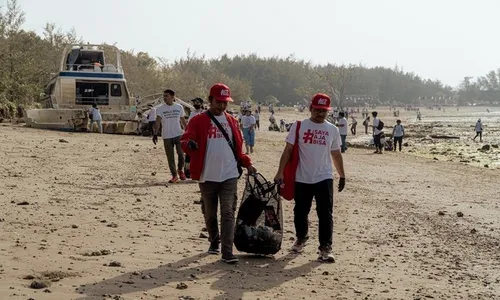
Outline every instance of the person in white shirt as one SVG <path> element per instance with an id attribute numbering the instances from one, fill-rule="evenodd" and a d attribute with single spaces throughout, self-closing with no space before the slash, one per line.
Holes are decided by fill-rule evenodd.
<path id="1" fill-rule="evenodd" d="M 379 129 L 380 121 L 378 117 L 378 113 L 376 111 L 372 112 L 373 120 L 373 126 L 372 124 L 373 132 L 374 142 L 376 149 L 374 153 L 378 154 L 382 154 L 383 145 L 381 142 L 381 135 L 382 131 L 383 130 Z"/>
<path id="2" fill-rule="evenodd" d="M 326 121 L 331 101 L 328 95 L 322 94 L 316 94 L 312 99 L 310 107 L 310 118 L 300 122 L 299 134 L 296 138 L 297 121 L 293 124 L 286 139 L 286 145 L 280 160 L 278 171 L 274 179 L 276 183 L 283 183 L 285 166 L 290 161 L 295 143 L 298 142 L 299 162 L 295 179 L 295 194 L 294 221 L 296 233 L 296 241 L 292 248 L 294 252 L 301 253 L 308 239 L 308 217 L 314 197 L 316 202 L 316 209 L 319 221 L 319 247 L 320 253 L 318 260 L 325 262 L 335 262 L 332 252 L 333 238 L 333 193 L 334 173 L 332 165 L 334 165 L 340 177 L 338 185 L 338 192 L 343 191 L 345 184 L 345 176 L 341 151 L 341 138 L 337 127 Z"/>
<path id="3" fill-rule="evenodd" d="M 260 108 L 258 109 L 256 109 L 254 115 L 255 121 L 256 121 L 255 125 L 257 126 L 255 126 L 259 131 L 260 129 Z"/>
<path id="4" fill-rule="evenodd" d="M 475 129 L 476 135 L 473 139 L 475 142 L 475 140 L 479 135 L 480 139 L 480 142 L 482 142 L 482 133 L 483 129 L 482 126 L 481 119 L 478 119 L 478 120 L 475 125 Z"/>
<path id="5" fill-rule="evenodd" d="M 195 109 L 194 111 L 191 111 L 187 122 L 189 123 L 190 120 L 195 116 L 203 112 L 204 111 L 203 106 L 203 99 L 199 98 L 195 98 L 191 100 Z"/>
<path id="6" fill-rule="evenodd" d="M 147 106 L 150 108 L 149 112 L 147 116 L 148 120 L 148 129 L 150 132 L 150 134 L 153 134 L 153 130 L 155 125 L 157 114 L 156 116 L 156 111 L 155 106 L 154 108 L 151 104 Z"/>
<path id="7" fill-rule="evenodd" d="M 256 122 L 255 117 L 251 115 L 251 111 L 249 110 L 244 110 L 241 119 L 241 128 L 242 130 L 245 143 L 246 150 L 246 154 L 251 153 L 253 153 L 253 149 L 255 145 L 255 126 Z"/>
<path id="8" fill-rule="evenodd" d="M 147 130 L 148 126 L 148 120 L 147 115 L 144 114 L 138 111 L 136 120 L 138 121 L 138 126 L 137 133 L 140 135 L 144 133 Z"/>
<path id="9" fill-rule="evenodd" d="M 334 110 L 333 115 L 334 122 L 337 122 L 339 117 L 339 112 L 336 110 Z"/>
<path id="10" fill-rule="evenodd" d="M 164 143 L 165 151 L 168 161 L 170 171 L 172 175 L 172 179 L 168 183 L 176 183 L 179 179 L 186 180 L 184 170 L 185 161 L 184 154 L 181 147 L 180 138 L 184 132 L 183 128 L 185 128 L 186 124 L 184 107 L 180 104 L 174 102 L 175 96 L 175 92 L 170 89 L 165 90 L 163 95 L 165 103 L 156 108 L 156 121 L 153 136 L 153 143 L 156 145 L 158 138 L 158 133 L 161 123 L 162 129 L 161 135 Z M 174 153 L 174 148 L 175 148 L 178 156 L 178 160 L 177 169 L 176 169 Z"/>
<path id="11" fill-rule="evenodd" d="M 274 117 L 274 112 L 272 112 L 269 118 L 269 120 L 272 126 L 273 125 L 276 123 L 275 115 Z"/>
<path id="12" fill-rule="evenodd" d="M 396 124 L 393 129 L 393 136 L 394 142 L 393 149 L 395 152 L 398 144 L 399 142 L 399 149 L 400 153 L 402 150 L 402 146 L 404 134 L 404 127 L 401 123 L 401 120 L 397 119 Z"/>
<path id="13" fill-rule="evenodd" d="M 286 124 L 286 120 L 284 119 L 280 119 L 280 126 L 279 128 L 280 132 L 285 132 L 286 128 L 285 126 Z"/>
<path id="14" fill-rule="evenodd" d="M 344 112 L 340 112 L 339 115 L 338 128 L 340 135 L 342 144 L 341 151 L 343 153 L 347 150 L 346 141 L 347 136 L 348 132 L 348 122 L 346 118 L 345 119 L 345 114 Z"/>
<path id="15" fill-rule="evenodd" d="M 233 249 L 235 222 L 235 210 L 237 205 L 238 195 L 237 190 L 239 177 L 242 173 L 242 167 L 247 168 L 249 176 L 257 172 L 251 161 L 250 157 L 242 152 L 243 140 L 237 120 L 226 112 L 228 102 L 232 102 L 230 88 L 220 82 L 211 87 L 208 99 L 210 107 L 207 111 L 194 117 L 189 123 L 181 139 L 183 148 L 191 157 L 191 175 L 194 180 L 198 180 L 203 202 L 203 212 L 210 243 L 208 254 L 218 254 L 222 251 L 222 260 L 227 263 L 235 263 L 239 260 L 233 254 Z M 220 229 L 217 216 L 219 203 L 221 216 Z M 226 134 L 231 143 L 226 139 Z"/>
<path id="16" fill-rule="evenodd" d="M 90 124 L 90 129 L 91 133 L 93 130 L 93 126 L 94 122 L 96 122 L 98 127 L 99 133 L 102 134 L 103 132 L 102 121 L 102 117 L 99 108 L 98 108 L 96 103 L 95 102 L 89 110 Z"/>

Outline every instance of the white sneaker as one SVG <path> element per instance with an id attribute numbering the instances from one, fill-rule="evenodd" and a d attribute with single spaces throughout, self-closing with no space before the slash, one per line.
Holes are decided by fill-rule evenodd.
<path id="1" fill-rule="evenodd" d="M 296 253 L 301 253 L 303 252 L 303 248 L 304 248 L 306 244 L 305 240 L 304 242 L 297 240 L 296 241 L 292 247 L 292 249 L 291 250 Z"/>
<path id="2" fill-rule="evenodd" d="M 319 255 L 318 260 L 322 262 L 334 263 L 335 261 L 334 255 L 330 252 L 332 251 L 325 250 L 321 250 Z"/>

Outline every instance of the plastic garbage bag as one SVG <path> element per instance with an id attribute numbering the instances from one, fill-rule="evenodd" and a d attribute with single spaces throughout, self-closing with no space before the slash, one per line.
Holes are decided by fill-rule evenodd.
<path id="1" fill-rule="evenodd" d="M 283 214 L 281 204 L 281 199 L 278 193 L 277 187 L 274 183 L 267 181 L 260 173 L 247 178 L 246 184 L 241 204 L 237 214 L 234 243 L 238 251 L 242 252 L 265 255 L 271 255 L 277 253 L 281 248 L 283 236 Z"/>

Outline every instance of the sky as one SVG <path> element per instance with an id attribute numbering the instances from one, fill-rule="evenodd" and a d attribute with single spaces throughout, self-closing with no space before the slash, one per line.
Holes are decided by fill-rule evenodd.
<path id="1" fill-rule="evenodd" d="M 261 56 L 288 56 L 292 53 L 296 58 L 317 63 L 349 63 L 389 67 L 399 66 L 408 72 L 414 72 L 424 78 L 437 79 L 454 87 L 466 76 L 482 76 L 491 70 L 500 68 L 500 40 L 497 33 L 500 0 L 306 0 L 251 0 L 87 0 L 83 1 L 59 0 L 18 0 L 26 15 L 24 28 L 41 33 L 46 22 L 52 22 L 65 31 L 75 27 L 78 35 L 91 43 L 115 43 L 122 49 L 148 52 L 152 56 L 165 58 L 170 61 L 186 56 L 187 49 L 199 55 L 203 54 L 210 58 L 226 54 L 230 55 L 256 53 Z M 5 6 L 6 0 L 0 0 L 0 6 Z"/>

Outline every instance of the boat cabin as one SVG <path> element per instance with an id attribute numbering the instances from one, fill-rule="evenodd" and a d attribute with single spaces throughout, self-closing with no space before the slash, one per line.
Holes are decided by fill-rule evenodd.
<path id="1" fill-rule="evenodd" d="M 106 63 L 105 51 L 94 45 L 85 45 L 70 48 L 66 50 L 61 62 L 61 67 L 59 72 L 48 84 L 45 92 L 44 107 L 60 109 L 68 109 L 87 108 L 96 103 L 104 114 L 127 115 L 135 115 L 135 106 L 129 94 L 121 65 L 119 49 L 115 49 L 116 53 L 116 66 Z"/>

